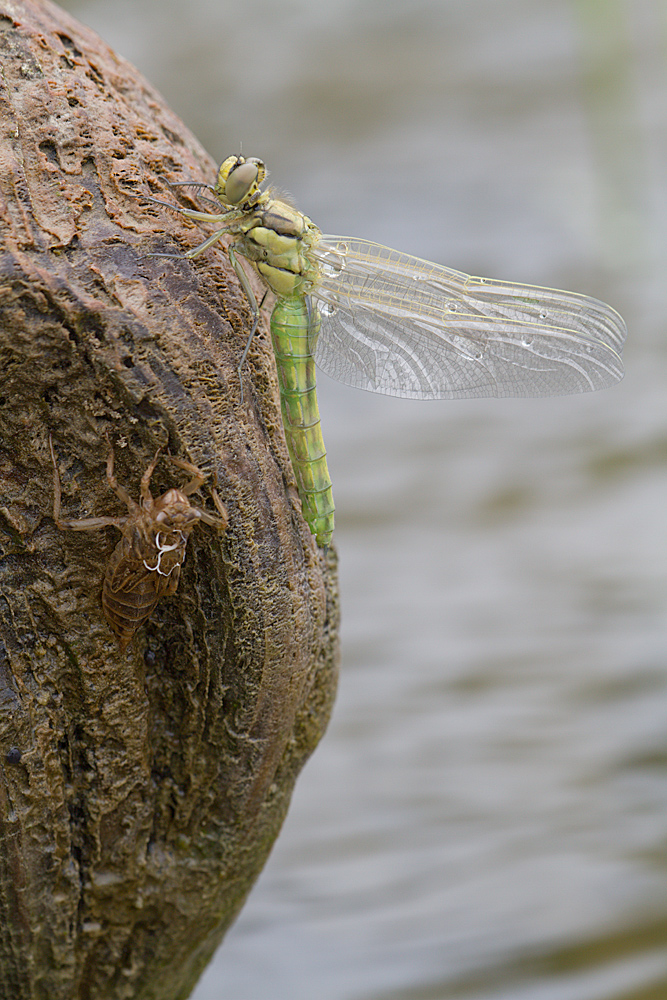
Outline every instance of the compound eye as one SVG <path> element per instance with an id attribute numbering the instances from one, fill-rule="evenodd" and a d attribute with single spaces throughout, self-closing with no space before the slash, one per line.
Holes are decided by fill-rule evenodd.
<path id="1" fill-rule="evenodd" d="M 255 164 L 257 168 L 257 185 L 260 186 L 267 176 L 267 170 L 263 160 L 253 157 L 251 158 L 247 158 L 245 162 Z"/>
<path id="2" fill-rule="evenodd" d="M 235 205 L 241 204 L 247 199 L 253 188 L 257 188 L 259 170 L 258 163 L 250 160 L 240 164 L 229 173 L 225 186 L 225 195 L 230 204 Z"/>
<path id="3" fill-rule="evenodd" d="M 219 169 L 215 188 L 217 195 L 224 200 L 226 200 L 226 187 L 228 176 L 243 160 L 237 156 L 233 155 L 226 158 L 221 165 Z"/>

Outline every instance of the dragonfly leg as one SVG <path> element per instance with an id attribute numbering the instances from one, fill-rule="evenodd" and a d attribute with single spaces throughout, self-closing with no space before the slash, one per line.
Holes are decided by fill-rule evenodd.
<path id="1" fill-rule="evenodd" d="M 211 184 L 203 182 L 198 182 L 184 181 L 182 182 L 169 182 L 169 187 L 172 188 L 185 187 L 198 190 L 207 190 L 215 195 L 216 193 L 215 187 Z"/>
<path id="2" fill-rule="evenodd" d="M 140 492 L 143 508 L 149 511 L 153 508 L 153 497 L 150 490 L 150 482 L 162 449 L 161 445 L 156 452 L 152 461 L 142 475 L 140 486 Z"/>
<path id="3" fill-rule="evenodd" d="M 182 182 L 169 182 L 169 188 L 174 191 L 174 195 L 179 195 L 181 191 L 201 205 L 211 206 L 210 208 L 202 209 L 216 214 L 222 211 L 227 212 L 231 209 L 222 203 L 215 187 L 211 184 L 200 182 L 192 182 L 184 181 Z"/>
<path id="4" fill-rule="evenodd" d="M 121 530 L 126 522 L 127 518 L 101 517 L 96 517 L 73 520 L 63 520 L 60 515 L 62 498 L 60 478 L 56 461 L 51 432 L 49 438 L 49 446 L 54 474 L 54 491 L 53 518 L 57 527 L 62 530 L 77 530 L 81 531 L 96 530 L 102 527 L 113 526 Z"/>
<path id="5" fill-rule="evenodd" d="M 245 272 L 232 245 L 228 250 L 231 263 L 240 282 L 245 294 L 252 313 L 253 321 L 252 327 L 237 369 L 239 377 L 241 397 L 241 403 L 244 397 L 242 372 L 252 341 L 257 329 L 259 321 L 260 311 L 266 297 L 266 291 L 259 305 L 258 304 Z"/>
<path id="6" fill-rule="evenodd" d="M 125 503 L 131 516 L 136 516 L 140 509 L 138 504 L 131 498 L 127 492 L 117 481 L 114 471 L 114 450 L 107 433 L 107 443 L 109 447 L 106 470 L 106 476 L 109 487 L 113 490 L 120 501 Z"/>
<path id="7" fill-rule="evenodd" d="M 193 259 L 216 243 L 227 234 L 227 229 L 222 229 L 215 232 L 199 245 L 184 253 L 175 254 L 161 253 L 148 253 L 141 256 L 146 258 L 151 257 L 164 257 L 174 259 Z"/>
<path id="8" fill-rule="evenodd" d="M 237 210 L 233 209 L 227 209 L 223 212 L 217 213 L 211 213 L 198 211 L 184 208 L 151 196 L 141 194 L 136 197 L 170 209 L 194 221 L 211 222 L 221 222 L 226 220 L 230 214 L 230 211 L 238 214 Z"/>
<path id="9" fill-rule="evenodd" d="M 171 457 L 171 462 L 190 475 L 191 478 L 184 486 L 180 487 L 180 491 L 187 496 L 189 496 L 200 488 L 206 480 L 206 475 L 196 466 L 182 459 Z"/>
<path id="10" fill-rule="evenodd" d="M 196 247 L 186 252 L 183 256 L 189 259 L 193 259 L 219 241 L 223 236 L 227 235 L 227 230 L 224 228 L 213 233 L 209 237 Z"/>

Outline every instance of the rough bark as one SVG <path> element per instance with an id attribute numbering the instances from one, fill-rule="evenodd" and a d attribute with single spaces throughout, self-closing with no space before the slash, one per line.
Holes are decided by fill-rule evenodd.
<path id="1" fill-rule="evenodd" d="M 144 256 L 152 251 L 180 253 L 203 238 L 191 223 L 134 197 L 142 191 L 168 197 L 167 180 L 211 180 L 215 166 L 154 90 L 95 36 L 45 0 L 0 0 L 0 316 L 0 996 L 9 1000 L 185 999 L 256 879 L 282 823 L 296 776 L 325 729 L 335 691 L 337 606 L 334 555 L 322 556 L 302 519 L 281 425 L 273 360 L 264 326 L 250 351 L 241 399 L 236 368 L 248 331 L 250 313 L 222 246 L 191 262 Z M 176 596 L 164 598 L 123 655 L 102 615 L 100 593 L 105 564 L 119 537 L 113 526 L 86 534 L 59 530 L 54 523 L 50 431 L 62 479 L 64 519 L 127 514 L 105 480 L 107 437 L 115 444 L 117 478 L 136 499 L 140 478 L 158 446 L 204 469 L 210 478 L 193 501 L 215 515 L 209 485 L 215 485 L 230 518 L 225 535 L 200 523 L 192 533 Z M 163 459 L 154 474 L 154 495 L 184 481 L 180 471 Z"/>

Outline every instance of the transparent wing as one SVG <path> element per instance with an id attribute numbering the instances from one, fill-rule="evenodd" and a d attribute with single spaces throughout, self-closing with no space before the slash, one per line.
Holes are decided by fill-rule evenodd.
<path id="1" fill-rule="evenodd" d="M 355 387 L 393 395 L 418 398 L 446 398 L 556 395 L 595 390 L 610 386 L 623 377 L 621 353 L 626 331 L 624 320 L 612 308 L 595 299 L 575 293 L 474 277 L 363 240 L 325 235 L 313 251 L 322 266 L 322 277 L 312 291 L 321 315 L 321 327 L 314 350 L 317 365 L 332 378 Z"/>

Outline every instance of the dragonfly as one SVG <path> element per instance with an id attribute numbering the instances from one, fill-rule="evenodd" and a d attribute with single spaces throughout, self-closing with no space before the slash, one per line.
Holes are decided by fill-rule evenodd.
<path id="1" fill-rule="evenodd" d="M 170 186 L 189 189 L 204 211 L 193 210 L 150 198 L 195 222 L 213 225 L 213 233 L 183 255 L 154 254 L 195 258 L 226 236 L 232 237 L 227 251 L 252 311 L 252 328 L 238 367 L 242 390 L 242 371 L 267 293 L 275 296 L 269 324 L 278 375 L 284 431 L 305 520 L 319 547 L 328 549 L 334 528 L 334 505 L 317 401 L 315 366 L 343 384 L 375 392 L 417 399 L 561 395 L 607 388 L 623 378 L 622 349 L 627 332 L 624 320 L 613 308 L 594 298 L 577 293 L 469 275 L 362 239 L 322 234 L 315 224 L 283 197 L 264 187 L 268 169 L 260 158 L 231 155 L 221 164 L 215 184 L 181 182 Z M 258 303 L 240 259 L 249 262 L 267 286 L 264 298 Z"/>

